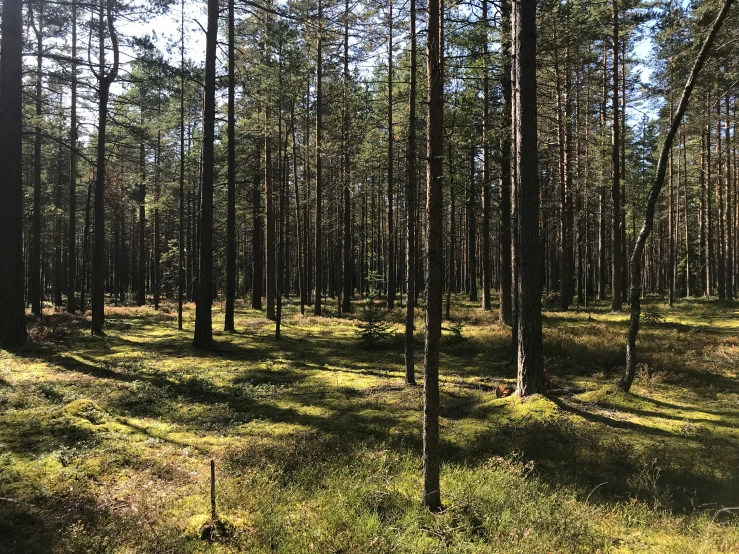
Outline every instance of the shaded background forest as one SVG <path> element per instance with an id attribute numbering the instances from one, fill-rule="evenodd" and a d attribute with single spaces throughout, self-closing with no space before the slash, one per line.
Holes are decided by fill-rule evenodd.
<path id="1" fill-rule="evenodd" d="M 272 5 L 235 3 L 233 72 L 228 62 L 228 10 L 223 5 L 218 54 L 218 96 L 215 156 L 214 294 L 217 299 L 226 299 L 229 256 L 233 260 L 234 294 L 260 308 L 264 296 L 268 317 L 273 318 L 276 291 L 313 304 L 317 277 L 323 296 L 357 297 L 367 291 L 369 272 L 378 273 L 383 296 L 390 307 L 406 291 L 409 207 L 414 235 L 415 296 L 423 290 L 424 186 L 408 187 L 410 48 L 408 3 L 289 3 Z M 542 261 L 546 299 L 562 308 L 608 297 L 616 309 L 627 296 L 628 263 L 655 163 L 656 151 L 714 7 L 709 1 L 685 7 L 674 3 L 610 3 L 540 2 L 538 20 L 538 98 Z M 138 304 L 177 300 L 180 255 L 184 274 L 184 301 L 193 300 L 198 276 L 199 210 L 202 172 L 202 60 L 189 59 L 182 50 L 181 32 L 197 43 L 201 17 L 193 5 L 112 4 L 121 52 L 121 69 L 112 89 L 106 141 L 106 292 L 111 303 Z M 111 40 L 94 4 L 28 2 L 25 11 L 24 204 L 28 302 L 38 315 L 43 303 L 72 308 L 89 305 L 97 128 L 95 124 L 100 46 L 110 65 Z M 472 2 L 445 6 L 444 214 L 445 288 L 464 292 L 491 310 L 490 288 L 510 297 L 508 234 L 510 212 L 505 171 L 507 119 L 504 115 L 507 63 L 501 49 L 501 4 Z M 735 28 L 730 19 L 719 37 L 670 155 L 668 178 L 645 254 L 644 291 L 650 295 L 734 297 L 737 284 L 737 188 Z M 125 33 L 167 10 L 172 21 L 169 40 Z M 423 162 L 426 109 L 424 93 L 417 96 L 415 159 Z M 233 88 L 235 172 L 228 174 L 228 91 Z M 652 59 L 639 59 L 633 48 L 647 35 L 653 39 Z M 418 48 L 417 81 L 425 83 L 424 48 Z M 228 253 L 229 209 L 232 205 L 234 244 Z M 415 182 L 423 183 L 425 163 L 414 163 Z M 71 85 L 75 84 L 76 117 L 71 119 Z M 652 67 L 647 83 L 640 79 L 645 63 Z M 509 307 L 503 302 L 500 319 L 510 322 Z M 318 214 L 316 196 L 318 174 L 322 196 Z M 316 169 L 318 132 L 322 168 Z M 419 16 L 419 35 L 424 34 L 425 18 Z"/>

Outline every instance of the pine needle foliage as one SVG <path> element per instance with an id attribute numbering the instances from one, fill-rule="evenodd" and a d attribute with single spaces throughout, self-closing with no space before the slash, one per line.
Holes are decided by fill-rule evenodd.
<path id="1" fill-rule="evenodd" d="M 376 272 L 370 272 L 368 279 L 369 288 L 368 293 L 361 306 L 360 318 L 361 320 L 357 333 L 361 341 L 366 347 L 371 348 L 392 335 L 392 326 L 386 319 L 386 312 L 381 306 L 379 299 L 379 291 L 377 285 L 381 278 Z"/>

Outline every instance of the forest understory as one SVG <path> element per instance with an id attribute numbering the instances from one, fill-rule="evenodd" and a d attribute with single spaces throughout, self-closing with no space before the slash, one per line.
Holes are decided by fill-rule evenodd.
<path id="1" fill-rule="evenodd" d="M 613 313 L 605 302 L 567 312 L 543 311 L 545 365 L 554 394 L 497 398 L 497 388 L 515 382 L 516 368 L 510 361 L 510 329 L 497 323 L 497 312 L 485 312 L 461 296 L 452 299 L 451 322 L 444 321 L 441 350 L 441 442 L 443 510 L 434 515 L 419 503 L 423 387 L 404 385 L 402 310 L 389 312 L 395 333 L 377 348 L 365 348 L 357 336 L 357 319 L 301 316 L 294 300 L 285 301 L 281 339 L 275 339 L 273 326 L 262 313 L 237 304 L 235 333 L 214 332 L 215 347 L 207 352 L 192 348 L 193 306 L 185 305 L 184 332 L 177 332 L 176 305 L 153 308 L 106 307 L 106 337 L 91 337 L 89 319 L 55 312 L 29 324 L 29 344 L 0 353 L 0 552 L 527 552 L 739 552 L 739 474 L 739 322 L 736 303 L 682 300 L 669 309 L 662 299 L 647 300 L 640 342 L 643 358 L 630 394 L 615 387 L 623 368 L 627 313 Z M 423 309 L 416 310 L 417 369 L 423 365 Z M 211 526 L 210 461 L 215 461 L 217 527 Z M 214 308 L 214 327 L 222 329 L 223 313 Z M 338 307 L 329 301 L 324 311 L 335 315 Z"/>

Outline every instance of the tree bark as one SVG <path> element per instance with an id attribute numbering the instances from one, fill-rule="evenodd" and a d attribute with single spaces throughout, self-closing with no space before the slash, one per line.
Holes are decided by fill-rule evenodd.
<path id="1" fill-rule="evenodd" d="M 518 272 L 516 285 L 518 328 L 518 371 L 517 394 L 524 396 L 544 392 L 542 341 L 541 298 L 541 257 L 539 229 L 539 195 L 537 153 L 537 120 L 536 65 L 536 0 L 515 0 L 514 25 L 515 29 L 514 48 L 516 71 L 515 93 L 516 97 L 514 117 L 515 121 L 516 165 L 516 221 Z"/>
<path id="2" fill-rule="evenodd" d="M 185 89 L 184 36 L 184 10 L 185 0 L 181 0 L 181 13 L 180 76 L 180 146 L 179 189 L 178 269 L 178 330 L 183 330 L 183 300 L 185 292 L 185 206 L 185 198 L 184 194 L 185 180 L 185 109 L 184 105 Z"/>
<path id="3" fill-rule="evenodd" d="M 342 311 L 347 314 L 350 310 L 353 291 L 352 235 L 351 214 L 350 173 L 350 139 L 349 135 L 350 115 L 349 111 L 350 101 L 349 58 L 349 21 L 350 7 L 349 0 L 345 0 L 344 40 L 344 73 L 343 77 L 344 93 L 344 109 L 342 125 L 343 153 L 343 269 Z"/>
<path id="4" fill-rule="evenodd" d="M 144 306 L 146 302 L 146 262 L 147 258 L 146 243 L 146 212 L 145 210 L 146 186 L 145 148 L 143 138 L 140 147 L 140 162 L 142 175 L 141 176 L 142 181 L 139 187 L 139 267 L 137 291 L 137 302 L 138 306 Z"/>
<path id="5" fill-rule="evenodd" d="M 621 241 L 620 172 L 620 150 L 619 95 L 619 23 L 618 0 L 612 0 L 612 15 L 613 19 L 612 38 L 612 111 L 611 142 L 612 152 L 612 186 L 611 190 L 612 208 L 612 223 L 611 292 L 611 311 L 620 311 L 622 307 L 621 276 Z"/>
<path id="6" fill-rule="evenodd" d="M 439 443 L 439 346 L 441 334 L 443 250 L 442 204 L 443 150 L 443 51 L 442 47 L 443 33 L 441 21 L 443 10 L 440 0 L 428 0 L 427 43 L 427 94 L 428 104 L 427 127 L 427 152 L 426 257 L 426 323 L 424 381 L 423 448 L 423 504 L 431 511 L 441 510 Z"/>
<path id="7" fill-rule="evenodd" d="M 481 259 L 482 278 L 481 282 L 482 290 L 482 310 L 491 311 L 491 302 L 490 295 L 491 285 L 490 244 L 490 219 L 491 215 L 490 186 L 490 152 L 488 140 L 489 95 L 488 50 L 488 5 L 487 0 L 482 0 L 482 18 L 484 27 L 483 52 L 483 87 L 482 134 L 482 193 L 481 197 L 482 209 L 482 246 Z"/>
<path id="8" fill-rule="evenodd" d="M 266 254 L 266 318 L 275 321 L 275 297 L 276 291 L 275 258 L 276 243 L 273 198 L 272 140 L 269 131 L 270 112 L 268 107 L 265 112 L 264 157 L 264 189 L 266 216 L 265 248 Z"/>
<path id="9" fill-rule="evenodd" d="M 0 193 L 2 197 L 0 204 L 0 229 L 3 239 L 0 243 L 0 257 L 3 261 L 0 273 L 0 343 L 4 347 L 18 346 L 27 342 L 24 299 L 23 224 L 22 132 L 22 113 L 23 109 L 22 86 L 23 20 L 21 0 L 4 0 L 2 10 L 2 24 L 0 36 L 0 104 L 0 150 L 3 154 L 0 158 Z"/>
<path id="10" fill-rule="evenodd" d="M 652 229 L 656 204 L 664 181 L 669 151 L 686 109 L 693 89 L 717 34 L 727 16 L 733 0 L 724 0 L 723 5 L 701 47 L 682 93 L 677 110 L 673 117 L 664 142 L 661 148 L 655 175 L 647 200 L 643 225 L 631 256 L 631 276 L 630 297 L 631 305 L 630 322 L 626 350 L 626 365 L 625 372 L 619 384 L 623 390 L 628 391 L 632 385 L 635 374 L 637 353 L 636 348 L 636 341 L 639 329 L 640 311 L 641 287 L 642 257 L 646 241 Z"/>
<path id="11" fill-rule="evenodd" d="M 105 187 L 106 155 L 105 151 L 107 118 L 110 87 L 117 75 L 119 62 L 119 54 L 117 36 L 115 32 L 110 1 L 101 0 L 99 16 L 99 43 L 100 50 L 99 71 L 96 75 L 99 82 L 99 101 L 96 175 L 94 201 L 94 239 L 92 273 L 92 334 L 97 335 L 103 335 L 104 315 L 105 274 L 106 270 L 105 249 Z M 113 50 L 113 67 L 105 74 L 104 11 L 106 9 L 107 24 Z"/>
<path id="12" fill-rule="evenodd" d="M 251 307 L 255 310 L 261 310 L 263 293 L 264 277 L 263 265 L 264 261 L 263 238 L 263 231 L 264 225 L 261 205 L 260 182 L 261 173 L 259 169 L 259 162 L 257 161 L 257 167 L 254 172 L 254 180 L 252 194 L 252 256 L 253 260 L 252 275 L 252 300 Z M 259 154 L 256 157 L 258 161 L 261 157 Z"/>
<path id="13" fill-rule="evenodd" d="M 39 3 L 35 7 L 37 11 L 35 13 L 33 3 L 29 8 L 29 12 L 36 37 L 37 46 L 36 53 L 37 62 L 35 92 L 35 110 L 36 120 L 34 144 L 34 176 L 33 199 L 33 226 L 29 267 L 29 300 L 33 314 L 38 317 L 42 316 L 41 265 L 41 243 L 42 223 L 41 219 L 42 201 L 42 132 L 41 121 L 42 117 L 43 53 L 43 28 L 44 22 L 43 3 Z"/>
<path id="14" fill-rule="evenodd" d="M 416 0 L 410 0 L 410 74 L 408 134 L 406 154 L 407 160 L 406 197 L 406 282 L 407 295 L 405 323 L 405 355 L 406 383 L 413 386 L 415 382 L 414 354 L 415 306 L 416 255 L 415 244 L 416 223 L 415 219 L 416 175 L 416 134 L 417 58 L 416 13 Z"/>
<path id="15" fill-rule="evenodd" d="M 731 161 L 732 154 L 731 145 L 730 122 L 730 94 L 727 93 L 725 97 L 725 116 L 724 125 L 726 149 L 726 169 L 725 174 L 726 192 L 725 213 L 724 217 L 725 223 L 725 290 L 725 298 L 730 301 L 733 300 L 734 290 L 733 277 L 734 275 L 732 229 L 733 229 L 732 196 Z"/>
<path id="16" fill-rule="evenodd" d="M 315 153 L 316 173 L 315 239 L 314 258 L 314 266 L 315 274 L 314 279 L 315 289 L 314 316 L 321 316 L 321 298 L 323 286 L 322 247 L 322 220 L 321 216 L 322 204 L 322 102 L 322 36 L 323 29 L 322 12 L 322 0 L 318 0 L 318 30 L 316 76 L 316 149 Z"/>
<path id="17" fill-rule="evenodd" d="M 73 314 L 76 310 L 76 273 L 77 269 L 76 250 L 76 208 L 77 168 L 77 144 L 78 140 L 77 121 L 77 65 L 76 61 L 77 51 L 77 1 L 72 0 L 72 17 L 71 84 L 70 140 L 70 173 L 69 196 L 68 249 L 68 270 L 67 311 Z"/>
<path id="18" fill-rule="evenodd" d="M 387 309 L 393 309 L 396 295 L 395 268 L 395 241 L 393 194 L 393 171 L 394 167 L 393 146 L 393 54 L 393 0 L 389 0 L 389 17 L 388 64 L 388 112 L 387 116 L 388 132 L 387 153 L 388 203 L 387 219 L 388 225 L 387 252 Z"/>
<path id="19" fill-rule="evenodd" d="M 234 312 L 236 288 L 236 210 L 235 165 L 235 64 L 235 13 L 234 0 L 228 0 L 228 84 L 227 133 L 227 193 L 226 282 L 226 296 L 224 330 L 232 332 L 235 330 L 234 321 Z"/>
<path id="20" fill-rule="evenodd" d="M 193 344 L 196 348 L 208 348 L 213 344 L 212 331 L 213 260 L 213 199 L 214 177 L 214 137 L 215 115 L 216 63 L 219 7 L 219 0 L 208 0 L 208 20 L 206 38 L 205 84 L 203 130 L 203 162 L 202 195 L 200 210 L 200 256 L 195 328 Z"/>
<path id="21" fill-rule="evenodd" d="M 500 148 L 500 286 L 499 294 L 500 298 L 499 321 L 506 325 L 512 325 L 512 259 L 511 244 L 512 240 L 511 231 L 511 144 L 512 116 L 511 105 L 512 100 L 511 79 L 511 7 L 510 0 L 501 0 L 501 30 L 502 36 L 501 43 L 502 69 L 500 78 L 502 95 L 502 122 Z"/>

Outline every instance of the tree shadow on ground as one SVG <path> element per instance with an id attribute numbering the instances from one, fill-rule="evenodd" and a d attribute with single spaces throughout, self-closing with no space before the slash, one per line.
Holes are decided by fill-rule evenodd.
<path id="1" fill-rule="evenodd" d="M 225 456 L 227 471 L 237 474 L 249 468 L 275 467 L 284 486 L 311 487 L 366 448 L 420 455 L 422 400 L 419 387 L 402 387 L 402 357 L 396 350 L 362 350 L 347 337 L 337 338 L 321 332 L 303 340 L 288 335 L 280 341 L 256 331 L 217 336 L 217 348 L 206 352 L 192 348 L 189 335 L 167 335 L 144 342 L 112 333 L 106 339 L 84 339 L 75 352 L 61 353 L 54 348 L 34 347 L 19 354 L 33 361 L 44 361 L 65 371 L 91 376 L 106 393 L 103 407 L 134 434 L 164 440 L 179 448 L 192 447 L 207 455 L 209 446 L 198 439 L 215 434 L 229 438 Z M 538 476 L 556 486 L 573 485 L 586 492 L 601 484 L 593 497 L 604 503 L 635 497 L 665 505 L 677 512 L 687 511 L 696 504 L 732 502 L 739 492 L 739 478 L 733 474 L 738 450 L 732 443 L 686 436 L 663 429 L 611 417 L 570 400 L 549 397 L 555 407 L 543 414 L 520 416 L 513 399 L 494 402 L 490 385 L 470 383 L 469 378 L 512 376 L 507 343 L 503 339 L 487 345 L 483 339 L 474 338 L 445 350 L 441 401 L 442 429 L 441 455 L 445 463 L 477 465 L 492 457 L 518 452 L 526 459 L 534 462 Z M 132 420 L 143 416 L 171 425 L 191 439 L 172 439 Z M 656 410 L 631 409 L 631 415 L 672 419 L 680 419 L 664 412 L 686 407 L 649 399 Z M 335 384 L 334 378 L 343 374 L 372 378 L 375 384 L 365 388 Z M 713 373 L 699 386 L 735 390 L 730 379 Z M 560 340 L 556 355 L 577 356 L 577 343 L 573 338 Z M 282 434 L 266 434 L 258 427 L 249 427 L 253 421 L 291 428 Z M 141 360 L 154 360 L 177 359 L 177 369 L 137 363 Z M 313 465 L 314 480 L 295 482 L 296 474 Z M 555 356 L 550 362 L 565 374 L 570 366 Z M 39 444 L 33 453 L 49 452 L 59 445 Z M 619 322 L 603 323 L 614 334 L 624 326 Z M 211 362 L 223 364 L 214 369 L 203 369 Z M 69 444 L 86 439 L 69 435 Z M 583 362 L 581 374 L 593 371 Z M 686 364 L 674 371 L 693 371 Z M 21 449 L 24 445 L 12 443 L 9 447 Z M 716 414 L 737 417 L 736 412 Z M 287 334 L 301 331 L 287 327 Z"/>

